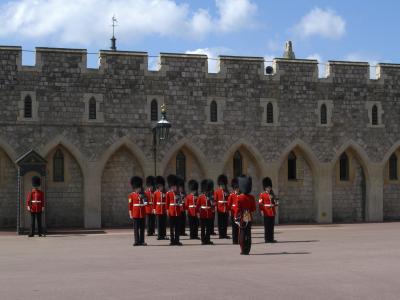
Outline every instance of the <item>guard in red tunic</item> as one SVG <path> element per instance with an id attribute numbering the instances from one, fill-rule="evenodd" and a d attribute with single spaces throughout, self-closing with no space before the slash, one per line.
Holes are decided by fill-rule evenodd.
<path id="1" fill-rule="evenodd" d="M 167 180 L 170 190 L 166 194 L 166 205 L 170 223 L 170 233 L 171 239 L 170 244 L 171 246 L 176 245 L 180 246 L 182 244 L 179 239 L 180 237 L 181 224 L 180 226 L 181 218 L 181 209 L 182 207 L 180 201 L 182 200 L 178 196 L 178 177 L 174 175 L 168 175 Z"/>
<path id="2" fill-rule="evenodd" d="M 248 255 L 250 251 L 251 247 L 251 238 L 252 214 L 256 209 L 256 205 L 254 196 L 250 194 L 252 187 L 252 181 L 251 177 L 245 176 L 239 176 L 238 179 L 239 191 L 240 193 L 238 197 L 237 208 L 237 221 L 239 224 L 239 241 L 242 255 Z"/>
<path id="3" fill-rule="evenodd" d="M 237 202 L 239 191 L 238 186 L 238 182 L 237 178 L 233 178 L 231 182 L 232 191 L 230 194 L 228 198 L 228 207 L 230 211 L 231 215 L 232 233 L 232 243 L 234 244 L 238 244 L 239 242 L 238 236 L 239 230 L 239 228 L 235 221 L 235 220 L 237 213 Z"/>
<path id="4" fill-rule="evenodd" d="M 44 194 L 39 188 L 41 184 L 41 178 L 35 175 L 32 179 L 32 190 L 28 193 L 26 206 L 31 215 L 31 225 L 29 237 L 33 237 L 35 233 L 35 220 L 37 220 L 38 228 L 38 236 L 42 236 L 42 213 L 45 209 L 45 205 Z"/>
<path id="5" fill-rule="evenodd" d="M 190 235 L 190 239 L 199 239 L 198 235 L 198 231 L 199 221 L 197 215 L 197 211 L 196 207 L 198 196 L 198 182 L 195 180 L 190 180 L 188 183 L 190 193 L 186 195 L 185 202 L 185 210 L 187 211 L 189 223 Z"/>
<path id="6" fill-rule="evenodd" d="M 155 187 L 155 177 L 153 176 L 148 176 L 146 179 L 146 188 L 145 193 L 147 200 L 146 210 L 147 222 L 147 235 L 152 237 L 155 233 L 155 218 L 156 220 L 155 213 L 154 193 Z"/>
<path id="7" fill-rule="evenodd" d="M 157 220 L 157 240 L 168 240 L 167 236 L 166 235 L 166 226 L 167 214 L 165 194 L 165 181 L 163 177 L 161 176 L 157 176 L 155 180 L 156 184 L 156 191 L 154 192 L 153 199 L 155 206 L 155 212 Z"/>
<path id="8" fill-rule="evenodd" d="M 215 190 L 214 195 L 215 202 L 217 207 L 218 225 L 219 239 L 227 239 L 231 238 L 227 235 L 228 222 L 229 214 L 228 201 L 228 197 L 229 193 L 227 189 L 227 180 L 228 180 L 226 175 L 223 174 L 218 177 L 217 183 L 218 181 L 218 189 Z"/>
<path id="9" fill-rule="evenodd" d="M 179 197 L 179 201 L 181 204 L 181 212 L 180 231 L 180 235 L 183 236 L 187 236 L 186 231 L 186 212 L 184 208 L 184 204 L 186 196 L 185 186 L 185 182 L 183 178 L 179 177 L 178 178 L 178 192 L 177 196 Z"/>
<path id="10" fill-rule="evenodd" d="M 265 177 L 262 182 L 264 190 L 259 197 L 259 207 L 260 211 L 264 218 L 264 235 L 266 243 L 275 243 L 274 236 L 274 229 L 276 210 L 276 206 L 278 206 L 278 203 L 272 191 L 272 181 L 269 177 Z"/>
<path id="11" fill-rule="evenodd" d="M 210 239 L 211 232 L 212 228 L 212 220 L 214 217 L 213 208 L 215 204 L 213 197 L 213 181 L 205 179 L 201 183 L 201 189 L 202 193 L 198 198 L 196 208 L 199 213 L 200 218 L 201 234 L 201 239 L 202 245 L 213 245 L 213 243 Z"/>
<path id="12" fill-rule="evenodd" d="M 145 195 L 142 190 L 143 182 L 142 178 L 135 176 L 131 178 L 131 184 L 133 191 L 129 196 L 128 200 L 129 202 L 129 215 L 131 219 L 133 219 L 134 238 L 134 242 L 133 246 L 146 246 L 144 235 L 145 231 L 145 224 L 146 210 L 147 200 Z"/>

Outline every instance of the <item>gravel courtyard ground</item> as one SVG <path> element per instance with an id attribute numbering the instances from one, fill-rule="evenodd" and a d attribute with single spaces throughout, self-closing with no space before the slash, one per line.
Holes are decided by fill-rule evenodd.
<path id="1" fill-rule="evenodd" d="M 201 246 L 198 241 L 182 240 L 184 247 L 170 247 L 166 241 L 158 241 L 153 237 L 147 238 L 148 247 L 132 247 L 132 231 L 124 229 L 93 233 L 78 232 L 51 234 L 44 238 L 17 236 L 11 233 L 0 232 L 0 299 L 97 299 L 251 299 L 400 299 L 400 223 L 382 223 L 376 224 L 277 226 L 276 231 L 277 244 L 264 244 L 262 227 L 253 228 L 253 244 L 250 256 L 241 256 L 238 245 L 231 245 L 231 240 L 214 239 L 215 246 Z"/>

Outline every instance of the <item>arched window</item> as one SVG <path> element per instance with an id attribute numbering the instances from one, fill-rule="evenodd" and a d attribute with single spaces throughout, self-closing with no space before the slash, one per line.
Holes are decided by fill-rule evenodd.
<path id="1" fill-rule="evenodd" d="M 392 180 L 397 180 L 398 178 L 398 167 L 397 156 L 394 152 L 390 157 L 389 162 L 389 179 Z"/>
<path id="2" fill-rule="evenodd" d="M 274 121 L 274 116 L 273 107 L 272 103 L 269 103 L 268 102 L 266 110 L 267 109 L 266 115 L 267 117 L 267 123 L 272 124 Z"/>
<path id="3" fill-rule="evenodd" d="M 320 124 L 327 124 L 327 109 L 326 104 L 322 104 L 320 110 Z"/>
<path id="4" fill-rule="evenodd" d="M 372 110 L 372 125 L 378 125 L 378 109 L 376 105 L 373 105 Z"/>
<path id="5" fill-rule="evenodd" d="M 213 122 L 218 122 L 218 110 L 216 101 L 212 101 L 210 105 L 210 121 Z"/>
<path id="6" fill-rule="evenodd" d="M 233 173 L 234 177 L 237 177 L 242 175 L 243 173 L 243 161 L 241 153 L 238 151 L 237 150 L 234 154 L 233 159 Z"/>
<path id="7" fill-rule="evenodd" d="M 288 180 L 296 180 L 297 178 L 297 168 L 296 163 L 297 159 L 295 154 L 293 151 L 289 153 L 288 158 Z"/>
<path id="8" fill-rule="evenodd" d="M 177 154 L 176 159 L 176 175 L 186 180 L 186 159 L 185 154 L 181 151 L 180 150 Z"/>
<path id="9" fill-rule="evenodd" d="M 91 120 L 95 120 L 97 117 L 97 107 L 96 100 L 93 96 L 89 101 L 89 119 Z"/>
<path id="10" fill-rule="evenodd" d="M 343 181 L 348 181 L 349 179 L 349 160 L 348 155 L 344 152 L 340 157 L 340 166 L 339 164 L 340 170 L 339 169 L 340 174 L 340 180 Z"/>
<path id="11" fill-rule="evenodd" d="M 28 95 L 27 95 L 24 100 L 24 118 L 32 118 L 32 100 L 30 96 Z"/>
<path id="12" fill-rule="evenodd" d="M 55 153 L 53 157 L 53 181 L 56 182 L 64 182 L 64 155 L 63 153 L 59 148 Z"/>
<path id="13" fill-rule="evenodd" d="M 151 121 L 157 121 L 158 119 L 158 103 L 156 99 L 153 99 L 151 102 L 151 108 L 150 106 L 151 111 L 150 116 L 151 114 Z"/>

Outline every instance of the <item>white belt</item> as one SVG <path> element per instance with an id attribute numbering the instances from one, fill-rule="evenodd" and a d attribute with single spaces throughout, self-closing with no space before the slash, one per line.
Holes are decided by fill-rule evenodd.
<path id="1" fill-rule="evenodd" d="M 212 207 L 209 206 L 201 206 L 202 209 L 208 209 Z"/>
<path id="2" fill-rule="evenodd" d="M 33 200 L 30 202 L 35 203 L 41 203 L 43 201 L 37 200 Z"/>
<path id="3" fill-rule="evenodd" d="M 233 207 L 237 205 L 235 204 L 230 205 Z"/>
<path id="4" fill-rule="evenodd" d="M 227 201 L 218 201 L 218 203 L 227 203 Z"/>
<path id="5" fill-rule="evenodd" d="M 148 205 L 153 204 L 153 202 L 148 202 Z"/>
<path id="6" fill-rule="evenodd" d="M 170 203 L 170 206 L 180 206 L 180 204 L 174 203 Z"/>
<path id="7" fill-rule="evenodd" d="M 167 203 L 165 202 L 158 202 L 155 204 L 161 205 L 165 205 Z"/>
<path id="8" fill-rule="evenodd" d="M 133 206 L 137 207 L 141 207 L 147 205 L 145 204 L 134 204 Z"/>
<path id="9" fill-rule="evenodd" d="M 189 205 L 189 208 L 196 208 L 196 205 Z"/>
<path id="10" fill-rule="evenodd" d="M 273 207 L 273 205 L 269 204 L 261 204 L 264 206 L 269 207 Z"/>

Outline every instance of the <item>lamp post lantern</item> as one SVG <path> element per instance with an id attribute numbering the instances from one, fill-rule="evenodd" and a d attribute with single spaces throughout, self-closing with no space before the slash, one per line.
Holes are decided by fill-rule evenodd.
<path id="1" fill-rule="evenodd" d="M 167 140 L 169 136 L 169 131 L 171 127 L 171 123 L 167 120 L 166 115 L 166 105 L 162 103 L 161 108 L 161 119 L 157 122 L 156 126 L 152 129 L 153 135 L 153 147 L 154 169 L 154 176 L 157 176 L 157 145 L 162 142 Z"/>

